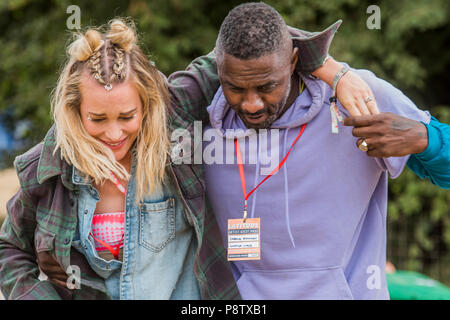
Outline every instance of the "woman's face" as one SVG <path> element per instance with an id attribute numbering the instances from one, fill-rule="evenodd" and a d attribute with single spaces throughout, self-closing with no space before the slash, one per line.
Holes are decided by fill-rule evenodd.
<path id="1" fill-rule="evenodd" d="M 119 84 L 114 82 L 112 89 L 108 91 L 86 72 L 83 72 L 80 88 L 82 99 L 80 109 L 82 122 L 87 132 L 107 147 L 110 148 L 115 156 L 116 161 L 120 162 L 126 160 L 132 146 L 138 135 L 141 125 L 143 116 L 142 111 L 142 104 L 137 90 L 131 80 Z"/>

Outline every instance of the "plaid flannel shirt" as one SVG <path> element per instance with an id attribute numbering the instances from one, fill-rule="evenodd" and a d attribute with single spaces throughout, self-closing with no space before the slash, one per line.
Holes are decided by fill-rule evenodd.
<path id="1" fill-rule="evenodd" d="M 70 246 L 77 224 L 77 197 L 79 192 L 72 182 L 72 174 L 73 168 L 61 159 L 59 150 L 53 155 L 55 145 L 54 126 L 47 133 L 44 141 L 17 158 L 14 163 L 20 182 L 20 191 L 7 202 L 7 216 L 0 231 L 0 288 L 7 299 L 109 299 L 104 282 L 89 266 L 84 256 Z M 194 264 L 194 271 L 200 284 L 203 299 L 241 299 L 226 258 L 226 252 L 215 217 L 205 196 L 205 183 L 202 165 L 196 164 L 170 164 L 170 172 L 176 178 L 190 222 L 193 226 L 199 243 Z M 169 129 L 186 128 L 193 134 L 193 124 L 195 120 L 208 121 L 208 114 L 206 110 L 220 84 L 218 79 L 214 53 L 194 59 L 185 71 L 176 72 L 169 77 L 168 82 L 171 100 L 169 108 Z M 290 30 L 295 46 L 299 47 L 299 60 L 297 70 L 306 74 L 310 73 L 322 65 L 328 53 L 328 49 L 333 37 L 341 22 L 340 20 L 322 32 L 313 33 L 291 28 Z M 81 273 L 81 290 L 70 290 L 48 280 L 42 281 L 38 280 L 39 271 L 37 263 L 42 255 L 51 256 L 66 271 L 70 265 L 79 266 Z"/>

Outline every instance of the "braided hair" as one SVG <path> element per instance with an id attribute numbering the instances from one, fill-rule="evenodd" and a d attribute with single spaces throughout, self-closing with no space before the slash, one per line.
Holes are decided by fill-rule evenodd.
<path id="1" fill-rule="evenodd" d="M 136 141 L 136 150 L 137 164 L 136 168 L 137 190 L 136 200 L 141 199 L 144 195 L 155 191 L 163 181 L 170 142 L 167 124 L 167 109 L 170 100 L 166 80 L 137 44 L 137 35 L 133 24 L 118 18 L 110 21 L 107 26 L 89 29 L 84 33 L 75 33 L 75 39 L 67 48 L 68 60 L 65 64 L 52 95 L 52 113 L 56 128 L 56 146 L 55 151 L 60 150 L 62 159 L 94 179 L 95 183 L 100 184 L 105 180 L 110 178 L 111 171 L 120 179 L 129 179 L 129 174 L 123 166 L 115 160 L 113 153 L 99 141 L 89 135 L 83 125 L 80 113 L 80 107 L 82 99 L 80 87 L 86 76 L 90 76 L 100 84 L 98 90 L 113 90 L 114 84 L 132 81 L 142 101 L 142 121 Z"/>

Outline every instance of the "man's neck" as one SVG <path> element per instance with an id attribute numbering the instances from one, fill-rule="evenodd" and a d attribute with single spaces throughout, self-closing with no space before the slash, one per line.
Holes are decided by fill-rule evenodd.
<path id="1" fill-rule="evenodd" d="M 298 73 L 294 72 L 291 77 L 291 85 L 290 92 L 284 107 L 278 117 L 279 118 L 291 107 L 297 98 L 299 93 L 299 78 Z"/>

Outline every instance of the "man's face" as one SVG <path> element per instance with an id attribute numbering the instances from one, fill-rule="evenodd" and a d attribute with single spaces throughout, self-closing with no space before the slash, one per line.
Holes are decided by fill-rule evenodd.
<path id="1" fill-rule="evenodd" d="M 247 128 L 252 128 L 256 129 L 267 128 L 278 118 L 285 105 L 290 93 L 291 85 L 291 75 L 295 67 L 297 52 L 289 58 L 284 53 L 275 53 L 266 55 L 259 58 L 244 60 L 239 59 L 225 53 L 218 66 L 219 77 L 225 97 L 230 106 L 241 118 Z"/>

